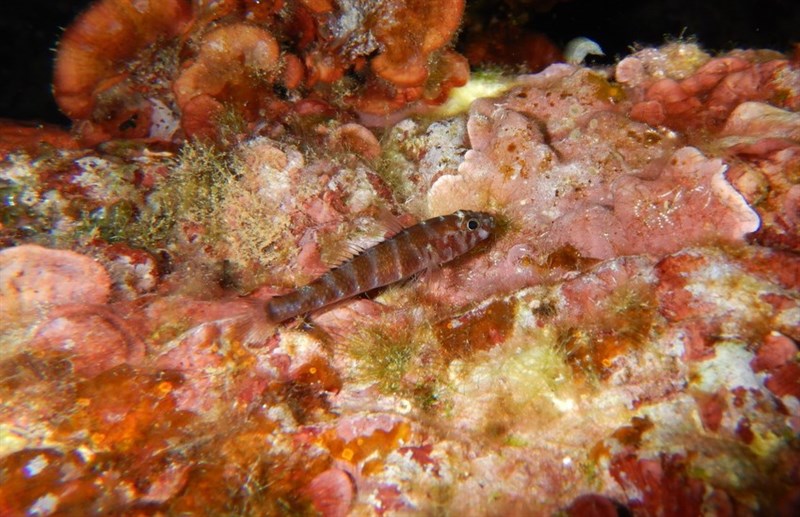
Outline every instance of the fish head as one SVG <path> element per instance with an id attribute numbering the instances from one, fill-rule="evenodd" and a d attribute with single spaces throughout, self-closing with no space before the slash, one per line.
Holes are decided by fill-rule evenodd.
<path id="1" fill-rule="evenodd" d="M 462 210 L 456 212 L 459 218 L 459 229 L 469 236 L 471 241 L 476 244 L 487 239 L 493 234 L 497 224 L 497 220 L 492 214 L 485 212 Z"/>

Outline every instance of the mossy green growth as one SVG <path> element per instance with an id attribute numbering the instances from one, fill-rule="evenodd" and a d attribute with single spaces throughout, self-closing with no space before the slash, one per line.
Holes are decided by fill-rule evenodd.
<path id="1" fill-rule="evenodd" d="M 183 147 L 177 169 L 173 171 L 168 188 L 175 196 L 173 200 L 181 217 L 189 221 L 201 224 L 209 224 L 209 237 L 216 238 L 224 230 L 213 224 L 228 191 L 230 183 L 235 179 L 237 164 L 234 156 L 214 147 L 200 143 L 194 143 Z"/>
<path id="2" fill-rule="evenodd" d="M 441 376 L 444 372 L 444 361 L 436 361 L 441 355 L 438 342 L 430 326 L 418 322 L 407 324 L 394 321 L 363 328 L 347 345 L 347 353 L 356 361 L 354 382 L 374 383 L 382 393 L 389 395 L 395 395 L 409 399 L 420 409 L 429 410 L 440 404 Z"/>
<path id="3" fill-rule="evenodd" d="M 505 445 L 512 447 L 519 447 L 521 448 L 530 446 L 530 442 L 523 437 L 515 434 L 508 434 L 505 439 Z"/>
<path id="4" fill-rule="evenodd" d="M 107 242 L 112 243 L 134 239 L 138 234 L 128 235 L 129 229 L 136 227 L 135 222 L 136 210 L 134 205 L 131 201 L 125 200 L 121 200 L 111 205 L 95 210 L 89 216 L 87 224 L 92 226 L 98 233 L 101 238 Z"/>
<path id="5" fill-rule="evenodd" d="M 35 214 L 31 208 L 19 199 L 24 195 L 20 186 L 0 180 L 0 206 L 3 208 L 0 211 L 0 223 L 5 227 L 16 226 L 18 221 L 24 218 L 29 219 L 35 219 Z"/>
<path id="6" fill-rule="evenodd" d="M 394 147 L 384 148 L 384 153 L 377 166 L 376 172 L 381 179 L 388 187 L 395 201 L 402 204 L 406 202 L 412 194 L 414 190 L 414 186 L 410 179 L 414 167 L 412 162 L 403 155 L 402 149 Z"/>
<path id="7" fill-rule="evenodd" d="M 279 176 L 281 171 L 272 171 L 261 178 L 258 171 L 252 171 L 244 166 L 238 156 L 215 147 L 196 142 L 184 147 L 176 165 L 164 185 L 149 196 L 147 204 L 139 215 L 140 235 L 147 239 L 141 244 L 151 247 L 158 240 L 170 240 L 176 238 L 173 228 L 177 222 L 188 223 L 203 229 L 199 236 L 220 258 L 224 257 L 235 271 L 253 264 L 270 265 L 283 261 L 294 252 L 295 245 L 289 231 L 290 218 L 270 194 L 269 182 L 283 180 L 272 176 Z"/>
<path id="8" fill-rule="evenodd" d="M 412 334 L 404 329 L 399 330 L 373 327 L 362 330 L 354 341 L 350 350 L 350 355 L 358 361 L 358 374 L 364 381 L 375 382 L 382 392 L 394 394 L 400 392 L 405 385 L 404 377 L 412 365 L 414 356 L 418 352 L 419 343 L 414 341 Z"/>
<path id="9" fill-rule="evenodd" d="M 248 125 L 246 120 L 239 109 L 235 106 L 225 103 L 222 112 L 216 116 L 215 124 L 218 129 L 218 137 L 220 141 L 231 145 L 248 132 Z"/>
<path id="10" fill-rule="evenodd" d="M 575 373 L 596 384 L 608 375 L 617 356 L 638 353 L 649 339 L 652 333 L 657 331 L 657 307 L 654 290 L 648 284 L 638 281 L 623 282 L 604 299 L 598 301 L 593 310 L 582 315 L 578 321 L 559 328 L 558 341 L 567 354 L 568 360 Z"/>
<path id="11" fill-rule="evenodd" d="M 476 438 L 497 445 L 517 447 L 525 447 L 521 440 L 530 440 L 529 431 L 549 425 L 576 408 L 579 396 L 576 385 L 564 352 L 556 342 L 557 332 L 550 324 L 542 327 L 518 327 L 512 337 L 504 343 L 466 362 L 453 362 L 450 366 L 450 378 L 459 391 L 456 413 L 473 409 L 471 404 L 482 407 L 483 415 L 473 428 Z"/>
<path id="12" fill-rule="evenodd" d="M 429 411 L 439 406 L 442 402 L 442 397 L 443 385 L 437 380 L 429 380 L 427 382 L 423 381 L 416 384 L 412 392 L 414 403 L 420 408 L 425 411 Z"/>
<path id="13" fill-rule="evenodd" d="M 149 196 L 145 205 L 141 210 L 133 232 L 137 236 L 132 239 L 145 248 L 157 247 L 174 238 L 173 228 L 180 221 L 190 222 L 203 226 L 207 231 L 202 237 L 207 240 L 217 239 L 224 232 L 213 222 L 225 197 L 226 187 L 235 175 L 235 166 L 233 157 L 213 147 L 200 143 L 192 143 L 184 146 L 168 178 Z"/>

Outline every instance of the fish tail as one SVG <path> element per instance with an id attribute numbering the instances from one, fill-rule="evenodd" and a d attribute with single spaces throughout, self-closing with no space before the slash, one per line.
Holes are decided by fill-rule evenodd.
<path id="1" fill-rule="evenodd" d="M 259 299 L 246 300 L 246 307 L 242 314 L 237 317 L 232 326 L 231 331 L 231 337 L 250 347 L 258 348 L 266 345 L 271 338 L 276 335 L 277 331 L 278 325 L 269 318 L 266 309 L 267 302 Z"/>

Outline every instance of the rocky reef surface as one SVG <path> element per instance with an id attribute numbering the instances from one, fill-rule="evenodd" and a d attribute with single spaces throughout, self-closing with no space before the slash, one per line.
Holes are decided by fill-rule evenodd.
<path id="1" fill-rule="evenodd" d="M 638 50 L 608 68 L 556 63 L 535 74 L 469 73 L 467 60 L 447 46 L 461 19 L 464 2 L 197 2 L 134 3 L 102 0 L 74 23 L 59 46 L 55 98 L 75 123 L 71 131 L 4 122 L 0 128 L 0 246 L 0 513 L 4 515 L 97 514 L 375 515 L 420 514 L 509 515 L 700 515 L 795 514 L 800 506 L 800 67 L 795 58 L 766 50 L 738 50 L 714 57 L 691 41 Z M 397 227 L 460 209 L 488 211 L 502 219 L 497 235 L 473 252 L 420 277 L 350 300 L 255 338 L 247 329 L 262 301 L 310 281 L 357 250 L 370 246 Z M 120 32 L 96 30 L 111 18 Z M 422 23 L 420 11 L 442 24 Z"/>

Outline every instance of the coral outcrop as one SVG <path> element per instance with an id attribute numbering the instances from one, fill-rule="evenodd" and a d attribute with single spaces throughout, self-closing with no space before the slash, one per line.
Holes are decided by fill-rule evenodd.
<path id="1" fill-rule="evenodd" d="M 220 127 L 233 118 L 249 126 L 309 118 L 342 110 L 351 117 L 365 116 L 376 125 L 395 112 L 411 113 L 445 101 L 449 90 L 466 82 L 469 74 L 467 60 L 447 47 L 461 20 L 465 1 L 311 2 L 298 0 L 257 2 L 176 0 L 132 3 L 127 0 L 98 0 L 69 27 L 59 45 L 55 69 L 54 94 L 63 112 L 76 122 L 75 129 L 84 143 L 97 143 L 113 138 L 144 138 L 169 142 L 184 137 L 221 138 Z"/>
<path id="2" fill-rule="evenodd" d="M 129 2 L 100 0 L 67 31 L 59 50 L 55 91 L 62 108 L 74 119 L 77 140 L 45 128 L 41 134 L 26 132 L 0 162 L 0 312 L 0 515 L 196 513 L 362 515 L 461 513 L 465 515 L 588 514 L 687 515 L 796 514 L 800 489 L 800 362 L 800 177 L 800 74 L 795 63 L 772 51 L 737 51 L 714 58 L 692 42 L 639 50 L 610 68 L 555 64 L 534 75 L 502 76 L 465 110 L 427 111 L 427 118 L 404 118 L 441 101 L 468 77 L 467 62 L 447 46 L 464 10 L 464 2 L 325 2 Z M 405 225 L 459 209 L 490 211 L 503 223 L 487 244 L 436 270 L 276 328 L 258 327 L 264 300 L 302 285 Z"/>

